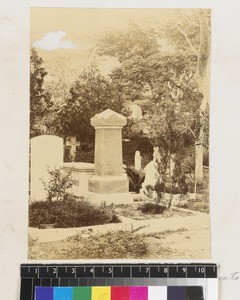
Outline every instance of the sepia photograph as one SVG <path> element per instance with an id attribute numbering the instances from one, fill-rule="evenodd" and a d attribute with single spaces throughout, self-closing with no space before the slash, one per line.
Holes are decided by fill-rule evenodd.
<path id="1" fill-rule="evenodd" d="M 211 42 L 211 9 L 114 9 L 37 7 L 30 10 L 30 75 L 29 182 L 28 258 L 33 260 L 114 259 L 207 259 L 211 257 L 209 180 L 209 118 Z"/>

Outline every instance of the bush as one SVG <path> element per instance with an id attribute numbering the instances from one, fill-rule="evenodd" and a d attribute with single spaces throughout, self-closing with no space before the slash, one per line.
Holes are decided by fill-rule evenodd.
<path id="1" fill-rule="evenodd" d="M 49 202 L 54 201 L 59 201 L 64 199 L 66 192 L 68 188 L 72 187 L 73 183 L 74 183 L 71 175 L 71 171 L 67 172 L 62 170 L 62 168 L 56 168 L 50 169 L 49 167 L 48 172 L 49 176 L 49 180 L 47 182 L 43 180 L 42 181 L 44 188 L 47 193 L 47 199 Z"/>
<path id="2" fill-rule="evenodd" d="M 41 228 L 41 224 L 55 224 L 55 227 L 60 228 L 77 227 L 97 225 L 109 223 L 115 223 L 120 222 L 118 218 L 112 208 L 102 205 L 98 207 L 93 205 L 87 201 L 83 199 L 77 201 L 76 198 L 70 195 L 66 196 L 65 194 L 65 199 L 62 201 L 56 201 L 52 202 L 48 201 L 44 201 L 34 202 L 30 204 L 29 209 L 29 226 Z"/>
<path id="3" fill-rule="evenodd" d="M 144 170 L 140 169 L 139 172 L 135 167 L 131 166 L 125 168 L 127 176 L 128 176 L 129 182 L 129 191 L 130 191 L 134 192 L 139 193 L 140 190 L 143 182 L 144 182 L 145 178 L 145 175 Z"/>
<path id="4" fill-rule="evenodd" d="M 149 203 L 146 203 L 139 207 L 138 209 L 141 210 L 142 213 L 157 214 L 162 214 L 166 209 L 166 207 L 155 203 L 147 202 Z"/>

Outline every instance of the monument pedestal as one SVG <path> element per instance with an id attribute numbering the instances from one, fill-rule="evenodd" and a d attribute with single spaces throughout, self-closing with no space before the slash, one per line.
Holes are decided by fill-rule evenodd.
<path id="1" fill-rule="evenodd" d="M 95 175 L 90 178 L 88 183 L 89 187 L 89 191 L 100 194 L 113 193 L 124 193 L 128 192 L 129 188 L 129 182 L 127 177 L 124 173 L 124 175 L 118 176 L 99 176 Z"/>
<path id="2" fill-rule="evenodd" d="M 116 204 L 128 204 L 133 202 L 133 195 L 130 193 L 129 192 L 125 193 L 108 193 L 102 194 L 90 192 L 89 191 L 86 195 L 86 198 L 92 203 L 96 205 L 101 205 L 99 204 L 106 203 L 107 205 Z"/>
<path id="3" fill-rule="evenodd" d="M 89 190 L 88 194 L 90 202 L 102 203 L 100 202 L 113 203 L 129 203 L 134 199 L 129 192 L 129 181 L 126 174 L 124 172 L 122 158 L 122 127 L 126 125 L 127 121 L 126 117 L 123 116 L 109 109 L 108 109 L 103 112 L 94 116 L 91 120 L 91 124 L 95 129 L 95 145 L 94 168 L 94 175 L 89 179 L 88 184 Z"/>

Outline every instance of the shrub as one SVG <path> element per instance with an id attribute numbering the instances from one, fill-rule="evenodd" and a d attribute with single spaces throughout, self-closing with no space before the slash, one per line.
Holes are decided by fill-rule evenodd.
<path id="1" fill-rule="evenodd" d="M 160 214 L 164 212 L 166 209 L 166 207 L 155 203 L 147 202 L 149 203 L 146 203 L 139 207 L 138 209 L 141 210 L 142 213 L 156 214 Z"/>
<path id="2" fill-rule="evenodd" d="M 127 176 L 128 176 L 129 182 L 129 190 L 134 192 L 139 193 L 140 190 L 143 182 L 144 182 L 145 178 L 145 173 L 143 169 L 141 169 L 138 171 L 135 167 L 131 166 L 125 168 Z"/>
<path id="3" fill-rule="evenodd" d="M 44 187 L 44 188 L 47 193 L 47 198 L 46 200 L 50 201 L 54 201 L 63 200 L 67 189 L 71 187 L 74 183 L 71 175 L 71 171 L 63 171 L 62 168 L 54 168 L 52 169 L 48 169 L 49 179 L 47 182 L 43 180 L 42 180 Z"/>
<path id="4" fill-rule="evenodd" d="M 114 211 L 112 207 L 107 207 L 104 205 L 99 206 L 95 206 L 83 199 L 81 200 L 76 200 L 76 198 L 70 195 L 66 196 L 63 201 L 56 201 L 52 202 L 48 201 L 44 201 L 34 202 L 30 204 L 29 209 L 29 226 L 34 227 L 41 227 L 41 224 L 48 224 L 55 223 L 55 226 L 59 228 L 76 227 L 89 226 L 109 223 L 113 223 L 120 222 Z"/>

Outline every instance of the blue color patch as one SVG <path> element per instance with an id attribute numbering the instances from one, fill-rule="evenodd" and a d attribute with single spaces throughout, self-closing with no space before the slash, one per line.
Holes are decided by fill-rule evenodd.
<path id="1" fill-rule="evenodd" d="M 49 287 L 36 287 L 35 290 L 35 300 L 53 300 L 53 288 Z"/>

